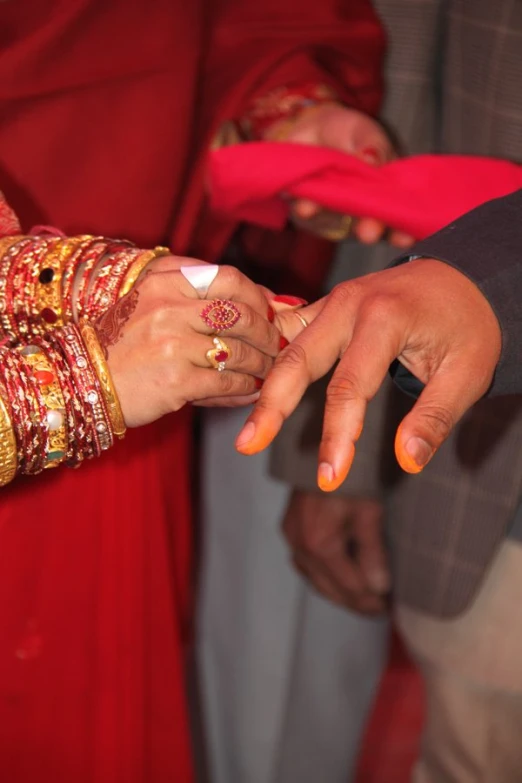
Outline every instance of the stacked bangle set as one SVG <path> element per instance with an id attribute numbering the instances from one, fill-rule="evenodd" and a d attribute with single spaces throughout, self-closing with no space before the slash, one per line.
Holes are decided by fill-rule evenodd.
<path id="1" fill-rule="evenodd" d="M 170 253 L 167 248 L 141 251 L 129 242 L 85 235 L 67 238 L 47 236 L 14 236 L 0 239 L 0 329 L 3 339 L 0 349 L 0 486 L 9 483 L 17 473 L 34 474 L 63 463 L 77 467 L 83 460 L 98 456 L 112 446 L 115 437 L 123 438 L 126 424 L 93 323 L 131 289 L 151 259 Z"/>

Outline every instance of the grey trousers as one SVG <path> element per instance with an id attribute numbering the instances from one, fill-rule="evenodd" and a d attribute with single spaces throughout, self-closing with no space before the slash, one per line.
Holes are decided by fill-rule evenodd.
<path id="1" fill-rule="evenodd" d="M 246 415 L 244 411 L 209 411 L 204 428 L 203 469 L 204 555 L 198 619 L 197 655 L 210 783 L 348 783 L 356 759 L 360 737 L 386 657 L 387 621 L 362 618 L 332 606 L 311 591 L 293 570 L 279 528 L 290 490 L 267 475 L 267 455 L 247 459 L 234 452 L 233 441 Z"/>

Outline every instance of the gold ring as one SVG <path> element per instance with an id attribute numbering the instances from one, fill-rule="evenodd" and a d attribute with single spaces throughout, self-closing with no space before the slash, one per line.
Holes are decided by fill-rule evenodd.
<path id="1" fill-rule="evenodd" d="M 226 363 L 230 357 L 230 349 L 225 341 L 218 337 L 214 337 L 213 342 L 215 347 L 206 352 L 206 357 L 211 366 L 221 372 L 226 369 Z"/>
<path id="2" fill-rule="evenodd" d="M 340 242 L 348 238 L 351 232 L 353 217 L 346 215 L 340 215 L 337 220 L 333 220 L 330 226 L 325 228 L 322 234 L 325 239 L 334 242 Z"/>
<path id="3" fill-rule="evenodd" d="M 304 328 L 308 327 L 310 325 L 309 324 L 305 318 L 298 310 L 294 310 L 293 312 L 296 317 L 300 320 Z"/>

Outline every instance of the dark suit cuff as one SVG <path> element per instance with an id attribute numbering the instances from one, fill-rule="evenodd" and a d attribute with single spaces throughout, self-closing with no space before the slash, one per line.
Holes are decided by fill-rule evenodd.
<path id="1" fill-rule="evenodd" d="M 419 243 L 406 255 L 400 257 L 393 262 L 392 266 L 407 262 L 417 257 L 435 258 L 448 264 L 461 272 L 474 282 L 488 300 L 499 322 L 502 333 L 502 353 L 488 396 L 496 396 L 520 392 L 522 388 L 522 364 L 520 360 L 522 327 L 522 190 L 509 196 L 489 202 L 474 210 L 438 232 Z M 393 379 L 401 389 L 414 396 L 418 395 L 422 389 L 422 384 L 400 365 L 391 368 Z"/>

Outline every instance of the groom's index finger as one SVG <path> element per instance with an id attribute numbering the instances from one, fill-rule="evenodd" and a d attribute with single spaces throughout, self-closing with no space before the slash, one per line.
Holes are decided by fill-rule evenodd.
<path id="1" fill-rule="evenodd" d="M 351 335 L 351 320 L 342 309 L 337 296 L 332 296 L 312 324 L 305 329 L 278 357 L 265 382 L 259 399 L 254 410 L 236 441 L 236 448 L 244 454 L 253 454 L 266 448 L 272 441 L 280 430 L 284 422 L 296 408 L 310 383 L 325 375 L 338 359 L 344 343 Z"/>
<path id="2" fill-rule="evenodd" d="M 241 453 L 249 455 L 257 453 L 267 447 L 279 432 L 284 422 L 294 411 L 311 381 L 310 371 L 307 362 L 306 348 L 300 345 L 301 336 L 279 355 L 263 386 L 259 399 L 236 441 L 236 447 Z"/>

